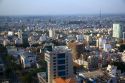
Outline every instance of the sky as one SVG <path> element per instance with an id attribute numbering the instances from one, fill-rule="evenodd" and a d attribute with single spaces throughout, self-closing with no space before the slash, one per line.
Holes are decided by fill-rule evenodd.
<path id="1" fill-rule="evenodd" d="M 102 13 L 103 14 L 125 14 L 125 0 L 0 0 L 0 15 L 62 15 L 79 14 L 99 14 L 100 8 Z"/>

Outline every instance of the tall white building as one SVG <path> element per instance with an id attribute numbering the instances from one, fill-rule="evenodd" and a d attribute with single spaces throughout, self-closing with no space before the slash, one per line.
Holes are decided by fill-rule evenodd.
<path id="1" fill-rule="evenodd" d="M 19 29 L 18 32 L 18 38 L 22 38 L 22 30 Z"/>
<path id="2" fill-rule="evenodd" d="M 100 38 L 96 40 L 96 46 L 100 48 L 103 48 L 104 44 L 108 43 L 107 42 L 106 38 L 102 37 L 100 37 Z"/>
<path id="3" fill-rule="evenodd" d="M 19 29 L 18 32 L 18 37 L 20 41 L 21 45 L 23 43 L 22 34 L 23 34 L 22 30 Z"/>
<path id="4" fill-rule="evenodd" d="M 123 28 L 121 24 L 117 23 L 116 23 L 114 24 L 113 25 L 113 37 L 118 38 L 122 38 L 123 30 Z"/>
<path id="5" fill-rule="evenodd" d="M 52 83 L 53 79 L 55 79 L 57 77 L 67 78 L 73 75 L 73 63 L 71 53 L 69 49 L 67 48 L 69 47 L 63 46 L 55 46 L 52 51 L 46 51 L 45 56 L 45 60 L 47 61 L 48 75 L 48 83 Z"/>
<path id="6" fill-rule="evenodd" d="M 49 37 L 54 38 L 55 36 L 55 30 L 51 29 L 49 31 Z"/>

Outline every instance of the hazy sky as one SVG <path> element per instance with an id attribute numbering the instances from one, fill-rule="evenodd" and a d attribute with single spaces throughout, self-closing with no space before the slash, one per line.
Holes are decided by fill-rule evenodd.
<path id="1" fill-rule="evenodd" d="M 72 14 L 99 14 L 100 8 L 102 11 L 102 13 L 107 14 L 125 14 L 125 0 L 0 0 L 0 15 L 55 15 Z"/>

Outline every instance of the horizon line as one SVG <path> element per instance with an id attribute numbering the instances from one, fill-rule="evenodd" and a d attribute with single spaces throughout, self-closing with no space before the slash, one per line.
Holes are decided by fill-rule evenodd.
<path id="1" fill-rule="evenodd" d="M 6 17 L 11 16 L 16 16 L 14 17 L 19 16 L 79 16 L 77 15 L 82 16 L 91 16 L 95 15 L 93 16 L 99 15 L 101 14 L 96 13 L 94 14 L 43 14 L 39 15 L 41 14 L 36 15 L 38 14 L 34 15 L 29 15 L 31 14 L 27 15 L 29 14 L 21 15 L 0 15 L 0 17 L 4 16 L 8 16 Z M 120 14 L 116 13 L 111 13 L 113 14 L 109 13 L 103 13 L 100 15 L 125 15 L 125 13 L 120 13 L 122 14 L 118 13 Z"/>

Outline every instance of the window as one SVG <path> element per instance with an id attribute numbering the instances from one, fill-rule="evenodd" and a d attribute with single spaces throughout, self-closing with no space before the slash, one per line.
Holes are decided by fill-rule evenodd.
<path id="1" fill-rule="evenodd" d="M 65 69 L 65 65 L 61 66 L 58 66 L 58 70 L 64 70 Z"/>
<path id="2" fill-rule="evenodd" d="M 33 62 L 33 60 L 30 60 L 30 62 Z"/>
<path id="3" fill-rule="evenodd" d="M 56 65 L 56 63 L 53 63 L 53 65 Z"/>
<path id="4" fill-rule="evenodd" d="M 58 60 L 58 62 L 56 63 L 61 64 L 65 64 L 65 60 Z"/>
<path id="5" fill-rule="evenodd" d="M 54 77 L 56 77 L 56 74 L 54 74 Z"/>
<path id="6" fill-rule="evenodd" d="M 66 70 L 67 72 L 68 74 L 68 69 Z"/>
<path id="7" fill-rule="evenodd" d="M 56 57 L 53 57 L 53 59 L 56 59 Z"/>
<path id="8" fill-rule="evenodd" d="M 53 62 L 56 62 L 56 60 L 53 60 Z"/>
<path id="9" fill-rule="evenodd" d="M 68 63 L 66 65 L 68 68 Z"/>
<path id="10" fill-rule="evenodd" d="M 68 71 L 66 74 L 68 75 Z"/>
<path id="11" fill-rule="evenodd" d="M 59 55 L 58 53 L 58 58 L 65 58 L 65 53 L 60 53 Z"/>
<path id="12" fill-rule="evenodd" d="M 53 66 L 53 69 L 56 69 L 56 66 Z"/>
<path id="13" fill-rule="evenodd" d="M 56 72 L 56 71 L 54 71 L 53 73 L 55 76 Z"/>
<path id="14" fill-rule="evenodd" d="M 65 73 L 65 71 L 60 71 L 59 73 L 58 71 L 58 76 L 65 76 L 66 71 Z"/>
<path id="15" fill-rule="evenodd" d="M 56 71 L 55 67 L 54 70 L 53 68 L 54 72 Z"/>

